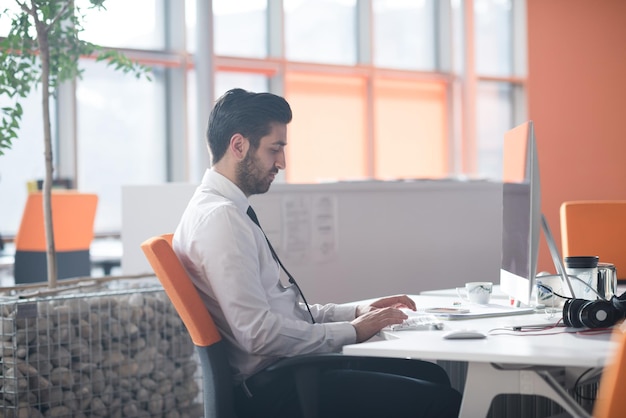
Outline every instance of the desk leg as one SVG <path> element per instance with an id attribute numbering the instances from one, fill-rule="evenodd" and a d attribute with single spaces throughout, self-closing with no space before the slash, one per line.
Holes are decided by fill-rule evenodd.
<path id="1" fill-rule="evenodd" d="M 551 390 L 541 389 L 541 394 L 547 392 L 550 394 L 546 396 L 558 403 L 568 412 L 574 416 L 583 417 L 590 417 L 589 413 L 583 408 L 576 401 L 558 382 L 548 371 L 542 370 L 537 370 L 536 373 L 537 377 L 541 379 L 545 386 Z"/>
<path id="2" fill-rule="evenodd" d="M 459 418 L 471 418 L 486 417 L 493 399 L 500 394 L 517 394 L 540 395 L 553 400 L 563 407 L 570 414 L 577 417 L 590 417 L 589 413 L 580 406 L 552 377 L 546 370 L 535 370 L 531 369 L 519 370 L 511 370 L 499 369 L 488 363 L 476 362 L 469 362 L 466 383 Z"/>
<path id="3" fill-rule="evenodd" d="M 469 362 L 468 367 L 467 376 L 461 406 L 459 418 L 479 418 L 486 417 L 492 401 L 498 394 L 505 393 L 519 393 L 519 381 L 515 380 L 516 372 L 510 371 L 497 370 L 490 363 L 474 362 Z"/>

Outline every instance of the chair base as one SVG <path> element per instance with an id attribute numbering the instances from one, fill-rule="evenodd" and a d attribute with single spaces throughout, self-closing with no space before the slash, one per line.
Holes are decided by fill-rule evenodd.
<path id="1" fill-rule="evenodd" d="M 15 284 L 20 284 L 46 282 L 48 280 L 47 269 L 47 257 L 45 252 L 37 251 L 27 251 L 17 250 L 15 254 L 14 269 Z M 57 251 L 57 278 L 60 279 L 78 277 L 90 276 L 91 271 L 90 256 L 89 250 L 78 250 L 76 251 Z"/>

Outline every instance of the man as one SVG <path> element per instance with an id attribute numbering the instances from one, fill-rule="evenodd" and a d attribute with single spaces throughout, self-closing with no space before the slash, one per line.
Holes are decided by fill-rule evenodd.
<path id="1" fill-rule="evenodd" d="M 416 310 L 414 302 L 405 295 L 387 297 L 367 305 L 308 305 L 289 272 L 291 286 L 284 286 L 280 279 L 282 265 L 259 225 L 247 199 L 252 195 L 267 192 L 278 171 L 285 168 L 286 128 L 292 117 L 291 109 L 283 98 L 269 93 L 253 93 L 234 88 L 219 99 L 210 115 L 207 136 L 212 158 L 212 168 L 208 170 L 185 211 L 174 236 L 174 249 L 195 284 L 229 347 L 229 360 L 234 373 L 236 406 L 239 417 L 299 417 L 296 391 L 288 374 L 258 387 L 258 377 L 263 369 L 282 358 L 306 354 L 340 352 L 343 345 L 366 341 L 386 326 L 400 323 L 408 317 L 400 308 Z M 390 416 L 398 412 L 408 416 L 450 417 L 458 415 L 460 395 L 450 387 L 447 375 L 437 365 L 427 362 L 386 359 L 358 359 L 347 357 L 344 366 L 323 372 L 321 380 L 321 410 L 325 416 Z"/>

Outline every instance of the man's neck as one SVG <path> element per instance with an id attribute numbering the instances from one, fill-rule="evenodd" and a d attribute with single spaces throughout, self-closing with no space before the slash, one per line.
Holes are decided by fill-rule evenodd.
<path id="1" fill-rule="evenodd" d="M 236 170 L 229 167 L 223 164 L 218 163 L 212 166 L 212 170 L 213 170 L 218 173 L 225 177 L 239 187 L 239 186 L 236 180 Z"/>
<path id="2" fill-rule="evenodd" d="M 211 169 L 216 172 L 220 174 L 229 180 L 239 188 L 243 193 L 243 190 L 237 181 L 236 170 L 232 169 L 229 169 L 229 167 L 223 164 L 218 163 L 213 165 Z M 250 196 L 244 192 L 245 196 L 248 197 Z"/>

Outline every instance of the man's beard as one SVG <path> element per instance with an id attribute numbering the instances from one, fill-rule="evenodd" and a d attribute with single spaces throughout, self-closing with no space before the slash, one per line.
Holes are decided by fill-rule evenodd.
<path id="1" fill-rule="evenodd" d="M 242 191 L 248 196 L 255 194 L 261 194 L 267 192 L 271 184 L 270 173 L 263 173 L 258 167 L 258 161 L 256 158 L 256 154 L 249 151 L 246 156 L 237 167 L 237 178 L 238 184 Z"/>

